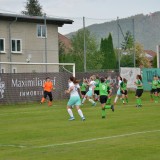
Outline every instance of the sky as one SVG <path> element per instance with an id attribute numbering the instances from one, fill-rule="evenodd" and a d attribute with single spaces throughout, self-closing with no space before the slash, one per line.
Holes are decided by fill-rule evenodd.
<path id="1" fill-rule="evenodd" d="M 160 11 L 160 0 L 106 0 L 39 0 L 40 5 L 41 5 L 43 10 L 47 15 L 48 16 L 61 18 L 65 18 L 73 20 L 75 22 L 71 25 L 67 24 L 60 28 L 59 27 L 59 32 L 63 34 L 65 34 L 78 30 L 78 29 L 83 27 L 83 17 L 85 17 L 85 24 L 86 26 L 97 23 L 103 23 L 108 21 L 115 20 L 118 18 L 116 17 L 123 18 L 128 17 L 139 14 L 144 14 L 144 15 L 152 13 L 158 11 Z M 25 9 L 25 5 L 27 1 L 28 0 L 0 0 L 0 13 L 6 13 L 21 14 L 21 11 Z"/>

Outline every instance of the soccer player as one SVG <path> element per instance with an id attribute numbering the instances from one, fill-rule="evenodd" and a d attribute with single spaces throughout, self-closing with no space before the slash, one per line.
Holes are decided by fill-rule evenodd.
<path id="1" fill-rule="evenodd" d="M 108 96 L 106 104 L 109 104 L 107 105 L 111 104 L 112 90 L 112 85 L 113 85 L 110 80 L 110 77 L 105 77 L 105 82 L 107 86 Z"/>
<path id="2" fill-rule="evenodd" d="M 48 106 L 51 106 L 52 104 L 53 98 L 52 93 L 53 88 L 54 90 L 53 86 L 53 83 L 51 81 L 49 77 L 47 77 L 45 83 L 43 85 L 44 92 L 44 96 L 42 97 L 41 102 L 40 104 L 44 103 L 48 95 L 49 99 Z"/>
<path id="3" fill-rule="evenodd" d="M 142 79 L 141 75 L 137 75 L 136 78 L 136 83 L 135 81 L 136 88 L 137 86 L 135 97 L 136 95 L 136 107 L 141 107 L 142 106 L 141 97 L 143 93 L 143 86 Z"/>
<path id="4" fill-rule="evenodd" d="M 120 76 L 118 76 L 117 79 L 118 79 L 118 83 L 117 88 L 118 88 L 116 96 L 114 102 L 114 106 L 117 102 L 118 98 L 120 98 L 122 96 L 120 90 L 120 85 L 122 81 L 122 77 Z"/>
<path id="5" fill-rule="evenodd" d="M 157 77 L 158 84 L 157 85 L 157 90 L 158 96 L 160 99 L 160 77 Z"/>
<path id="6" fill-rule="evenodd" d="M 89 89 L 82 101 L 82 104 L 84 104 L 85 100 L 88 99 L 89 101 L 90 102 L 91 102 L 93 107 L 94 106 L 96 105 L 96 102 L 92 99 L 94 95 L 95 82 L 94 79 L 95 81 L 95 76 L 93 76 L 95 75 L 91 76 L 89 82 L 87 84 L 89 87 Z"/>
<path id="7" fill-rule="evenodd" d="M 152 82 L 149 82 L 150 85 L 151 83 L 151 87 L 152 87 L 150 92 L 151 100 L 152 102 L 154 100 L 156 104 L 158 101 L 158 94 L 157 89 L 158 83 L 157 76 L 154 76 Z"/>
<path id="8" fill-rule="evenodd" d="M 70 114 L 70 119 L 69 119 L 70 121 L 75 120 L 75 118 L 72 111 L 72 107 L 75 106 L 76 106 L 77 111 L 80 116 L 83 122 L 85 119 L 85 118 L 81 109 L 80 110 L 81 101 L 80 96 L 78 92 L 79 90 L 80 92 L 80 87 L 78 83 L 78 82 L 75 77 L 71 76 L 68 81 L 69 85 L 68 91 L 67 89 L 65 92 L 66 93 L 70 94 L 70 98 L 67 104 L 67 109 L 69 116 Z"/>
<path id="9" fill-rule="evenodd" d="M 114 106 L 112 105 L 108 105 L 106 104 L 108 96 L 108 92 L 106 82 L 105 84 L 105 80 L 102 76 L 100 79 L 100 81 L 101 81 L 99 85 L 100 96 L 100 100 L 102 112 L 102 118 L 105 118 L 106 117 L 106 113 L 105 110 L 108 109 L 112 109 L 113 112 L 114 110 Z"/>
<path id="10" fill-rule="evenodd" d="M 99 77 L 100 76 L 96 75 L 95 84 L 96 87 L 94 89 L 94 100 L 97 101 L 99 100 L 99 84 L 100 82 Z"/>
<path id="11" fill-rule="evenodd" d="M 124 98 L 128 104 L 128 97 L 127 93 L 128 95 L 127 90 L 127 81 L 124 77 L 120 85 L 120 89 L 122 96 L 122 101 L 124 105 L 125 103 Z"/>
<path id="12" fill-rule="evenodd" d="M 87 82 L 85 78 L 83 78 L 83 81 L 80 85 L 81 96 L 83 99 L 86 93 L 87 86 Z"/>

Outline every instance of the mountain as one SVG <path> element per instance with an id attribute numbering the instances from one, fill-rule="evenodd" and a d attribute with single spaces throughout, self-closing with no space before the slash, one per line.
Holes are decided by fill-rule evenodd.
<path id="1" fill-rule="evenodd" d="M 160 45 L 160 11 L 152 13 L 151 13 L 147 15 L 140 14 L 133 16 L 127 18 L 119 19 L 119 42 L 120 40 L 119 46 L 121 46 L 122 41 L 124 41 L 123 37 L 123 33 L 125 35 L 126 32 L 129 31 L 133 34 L 133 29 L 135 34 L 135 41 L 141 43 L 144 47 L 145 48 L 143 49 L 156 51 L 156 46 L 159 45 Z M 107 38 L 110 32 L 112 35 L 114 46 L 115 48 L 118 47 L 118 27 L 116 19 L 115 21 L 112 21 L 99 24 L 94 24 L 87 27 L 86 27 L 91 33 L 95 35 L 96 38 L 98 43 L 100 43 L 101 38 Z M 75 34 L 75 32 L 73 32 L 66 35 L 68 38 L 72 38 L 70 37 Z"/>

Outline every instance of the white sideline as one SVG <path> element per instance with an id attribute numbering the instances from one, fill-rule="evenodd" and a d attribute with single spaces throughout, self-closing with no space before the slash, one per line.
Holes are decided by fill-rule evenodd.
<path id="1" fill-rule="evenodd" d="M 89 139 L 78 141 L 77 141 L 62 143 L 53 144 L 41 146 L 29 146 L 25 145 L 27 146 L 23 145 L 10 145 L 12 144 L 8 145 L 0 144 L 0 147 L 8 147 L 23 148 L 36 148 L 34 149 L 38 148 L 36 149 L 41 148 L 46 148 L 59 146 L 68 145 L 76 144 L 81 143 L 90 142 L 100 140 L 109 139 L 123 137 L 131 136 L 136 135 L 150 133 L 160 132 L 160 130 L 150 130 L 152 131 L 148 131 L 136 132 L 124 134 L 111 136 L 96 138 Z"/>

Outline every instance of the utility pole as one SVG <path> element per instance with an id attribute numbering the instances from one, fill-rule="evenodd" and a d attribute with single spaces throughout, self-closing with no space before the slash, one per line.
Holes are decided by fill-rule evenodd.
<path id="1" fill-rule="evenodd" d="M 120 54 L 119 47 L 120 49 L 119 44 L 119 17 L 117 17 L 117 26 L 118 40 L 118 46 L 117 44 L 118 48 L 118 63 L 119 73 L 120 71 Z"/>
<path id="2" fill-rule="evenodd" d="M 135 29 L 134 18 L 132 19 L 133 29 L 133 46 L 134 44 L 133 49 L 133 55 L 134 67 L 136 67 L 136 62 L 135 49 Z"/>
<path id="3" fill-rule="evenodd" d="M 85 28 L 85 17 L 83 17 L 83 26 L 84 40 L 84 72 L 86 72 L 86 41 Z"/>
<path id="4" fill-rule="evenodd" d="M 44 13 L 44 20 L 45 34 L 45 64 L 46 62 L 47 63 L 47 29 L 46 20 L 46 13 Z M 46 68 L 46 73 L 47 71 L 47 64 L 46 65 L 45 70 Z"/>

